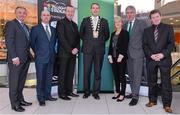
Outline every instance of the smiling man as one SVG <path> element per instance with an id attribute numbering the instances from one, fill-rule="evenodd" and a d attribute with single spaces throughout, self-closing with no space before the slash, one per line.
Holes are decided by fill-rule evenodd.
<path id="1" fill-rule="evenodd" d="M 106 19 L 99 16 L 100 9 L 100 5 L 97 3 L 92 3 L 91 6 L 91 11 L 92 15 L 89 17 L 84 18 L 81 24 L 80 28 L 80 32 L 81 38 L 83 42 L 82 51 L 83 51 L 83 55 L 84 73 L 84 90 L 85 92 L 83 98 L 88 98 L 90 95 L 90 76 L 92 68 L 92 64 L 94 63 L 94 79 L 93 92 L 93 96 L 94 98 L 99 100 L 100 99 L 99 95 L 101 83 L 101 70 L 102 68 L 105 51 L 105 42 L 108 40 L 109 36 L 109 28 L 108 23 Z"/>
<path id="2" fill-rule="evenodd" d="M 29 34 L 29 30 L 28 26 L 24 23 L 24 21 L 27 15 L 27 11 L 26 8 L 19 6 L 15 9 L 16 19 L 13 20 L 6 23 L 5 30 L 5 40 L 8 52 L 8 57 L 9 77 L 9 95 L 12 109 L 18 112 L 22 112 L 26 110 L 21 106 L 29 106 L 33 104 L 29 102 L 27 102 L 24 100 L 23 91 L 30 62 L 30 57 L 31 57 L 30 53 Z"/>
<path id="3" fill-rule="evenodd" d="M 74 97 L 76 97 L 80 96 L 74 93 L 73 92 L 73 79 L 75 70 L 76 58 L 77 53 L 78 55 L 80 44 L 80 39 L 79 35 L 78 28 L 77 24 L 73 21 L 74 13 L 75 13 L 75 9 L 73 6 L 69 5 L 66 6 L 65 14 L 65 18 L 61 20 L 58 21 L 56 29 L 57 31 L 58 39 L 60 47 L 58 49 L 58 58 L 59 64 L 58 87 L 58 92 L 59 98 L 63 99 L 64 100 L 70 100 L 72 99 L 68 96 Z"/>
<path id="4" fill-rule="evenodd" d="M 144 50 L 147 60 L 148 79 L 149 93 L 149 101 L 146 105 L 147 107 L 151 107 L 157 104 L 158 93 L 157 90 L 157 81 L 158 77 L 157 74 L 159 68 L 161 76 L 162 91 L 162 95 L 161 93 L 162 98 L 163 106 L 166 112 L 171 113 L 172 113 L 171 105 L 172 99 L 172 91 L 170 75 L 170 71 L 172 63 L 171 55 L 171 51 L 172 51 L 175 45 L 173 27 L 167 24 L 162 23 L 161 20 L 161 14 L 159 10 L 153 10 L 150 12 L 150 16 L 149 16 L 152 23 L 152 26 L 151 26 L 146 29 L 145 29 L 143 37 L 143 46 Z"/>

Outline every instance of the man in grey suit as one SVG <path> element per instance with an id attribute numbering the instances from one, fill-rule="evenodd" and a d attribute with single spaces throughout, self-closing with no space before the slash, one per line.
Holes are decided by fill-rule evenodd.
<path id="1" fill-rule="evenodd" d="M 23 90 L 25 83 L 26 78 L 30 62 L 30 51 L 29 34 L 29 30 L 28 26 L 24 24 L 24 20 L 27 15 L 27 11 L 26 8 L 22 7 L 18 7 L 15 9 L 16 19 L 13 20 L 6 23 L 5 30 L 5 40 L 7 48 L 8 54 L 7 61 L 8 59 L 9 75 L 9 95 L 12 109 L 18 112 L 22 112 L 26 110 L 21 106 L 28 106 L 33 104 L 25 101 L 23 95 Z"/>
<path id="2" fill-rule="evenodd" d="M 128 73 L 130 80 L 130 85 L 132 93 L 129 95 L 125 97 L 128 98 L 132 98 L 132 99 L 129 104 L 131 106 L 133 106 L 137 104 L 139 97 L 139 93 L 141 81 L 142 76 L 143 66 L 144 55 L 142 45 L 142 37 L 144 29 L 146 26 L 145 22 L 141 21 L 136 18 L 136 10 L 134 6 L 129 6 L 126 8 L 126 12 L 127 20 L 129 20 L 125 23 L 124 28 L 129 31 L 130 37 L 128 48 L 128 58 L 127 65 Z"/>

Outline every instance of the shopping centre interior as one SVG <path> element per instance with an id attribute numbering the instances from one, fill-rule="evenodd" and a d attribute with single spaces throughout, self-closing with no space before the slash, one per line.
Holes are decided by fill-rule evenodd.
<path id="1" fill-rule="evenodd" d="M 126 106 L 120 105 L 117 103 L 111 101 L 112 93 L 108 94 L 102 94 L 102 100 L 99 102 L 92 101 L 92 104 L 86 104 L 92 100 L 91 98 L 85 101 L 81 97 L 81 93 L 79 99 L 73 99 L 73 101 L 68 103 L 63 101 L 57 101 L 54 106 L 53 103 L 48 103 L 50 107 L 55 108 L 51 110 L 44 108 L 46 109 L 39 108 L 36 99 L 36 95 L 35 91 L 36 81 L 35 68 L 34 63 L 32 60 L 28 73 L 28 77 L 27 77 L 25 93 L 29 99 L 34 101 L 33 107 L 28 110 L 26 114 L 44 114 L 42 113 L 54 114 L 58 113 L 65 114 L 85 114 L 89 112 L 92 113 L 97 109 L 100 111 L 93 113 L 96 114 L 119 114 L 119 113 L 123 114 L 127 113 L 131 114 L 135 113 L 140 114 L 164 114 L 164 111 L 162 111 L 161 102 L 158 102 L 159 106 L 153 109 L 148 109 L 144 107 L 145 103 L 148 101 L 146 95 L 147 97 L 147 87 L 141 89 L 145 90 L 145 92 L 141 92 L 143 96 L 141 97 L 141 101 L 138 107 L 128 109 L 128 101 L 123 102 Z M 180 0 L 146 0 L 146 2 L 141 0 L 114 0 L 114 15 L 120 15 L 125 21 L 125 7 L 128 5 L 135 5 L 137 12 L 137 18 L 147 21 L 150 25 L 150 23 L 148 15 L 150 10 L 155 9 L 159 9 L 162 14 L 162 22 L 172 25 L 174 29 L 175 39 L 175 47 L 172 53 L 172 58 L 173 64 L 171 70 L 171 82 L 173 87 L 174 97 L 173 103 L 174 113 L 180 114 L 180 110 L 178 109 L 180 101 L 177 100 L 180 98 L 180 6 Z M 0 93 L 2 94 L 0 97 L 0 114 L 6 114 L 4 113 L 13 114 L 14 112 L 10 110 L 10 106 L 8 98 L 8 69 L 6 60 L 7 54 L 7 50 L 5 45 L 5 41 L 4 30 L 6 22 L 15 18 L 14 9 L 20 5 L 25 7 L 28 11 L 28 15 L 25 21 L 30 28 L 38 23 L 38 0 L 0 0 L 0 60 Z M 76 7 L 76 18 L 78 18 L 78 2 L 83 0 L 71 0 L 71 4 Z M 74 85 L 75 91 L 77 91 L 78 84 L 78 78 L 76 75 Z M 56 87 L 55 85 L 52 90 L 53 95 L 57 96 Z M 85 108 L 86 106 L 91 109 L 80 110 L 81 108 Z M 102 107 L 93 108 L 95 103 L 95 105 L 99 105 Z M 118 107 L 124 108 L 124 110 L 119 111 Z M 53 79 L 57 80 L 57 76 L 54 76 Z M 1 103 L 8 103 L 5 106 Z M 78 23 L 77 19 L 73 20 Z M 57 105 L 61 109 L 56 108 Z M 69 108 L 72 110 L 68 111 L 68 109 Z M 112 23 L 113 26 L 113 22 L 108 22 Z M 75 70 L 78 71 L 78 69 Z"/>

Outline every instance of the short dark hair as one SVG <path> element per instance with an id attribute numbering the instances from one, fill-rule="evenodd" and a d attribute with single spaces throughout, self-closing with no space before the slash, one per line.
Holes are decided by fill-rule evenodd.
<path id="1" fill-rule="evenodd" d="M 69 4 L 65 6 L 68 7 L 73 7 L 73 8 L 75 7 L 70 4 Z"/>
<path id="2" fill-rule="evenodd" d="M 93 5 L 97 5 L 100 9 L 100 5 L 97 3 L 92 3 L 91 5 L 91 9 Z"/>
<path id="3" fill-rule="evenodd" d="M 15 10 L 15 14 L 17 10 L 20 9 L 24 9 L 26 12 L 27 10 L 25 7 L 21 6 L 17 6 Z"/>
<path id="4" fill-rule="evenodd" d="M 151 11 L 150 10 L 149 19 L 150 17 L 150 20 L 152 15 L 158 13 L 161 17 L 161 13 L 160 10 L 156 9 L 155 9 Z"/>

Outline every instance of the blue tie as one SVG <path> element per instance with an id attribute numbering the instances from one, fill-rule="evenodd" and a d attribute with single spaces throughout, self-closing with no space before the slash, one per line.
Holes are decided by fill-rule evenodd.
<path id="1" fill-rule="evenodd" d="M 21 23 L 21 24 L 26 35 L 29 40 L 29 32 L 26 26 L 24 25 L 26 24 Z"/>

